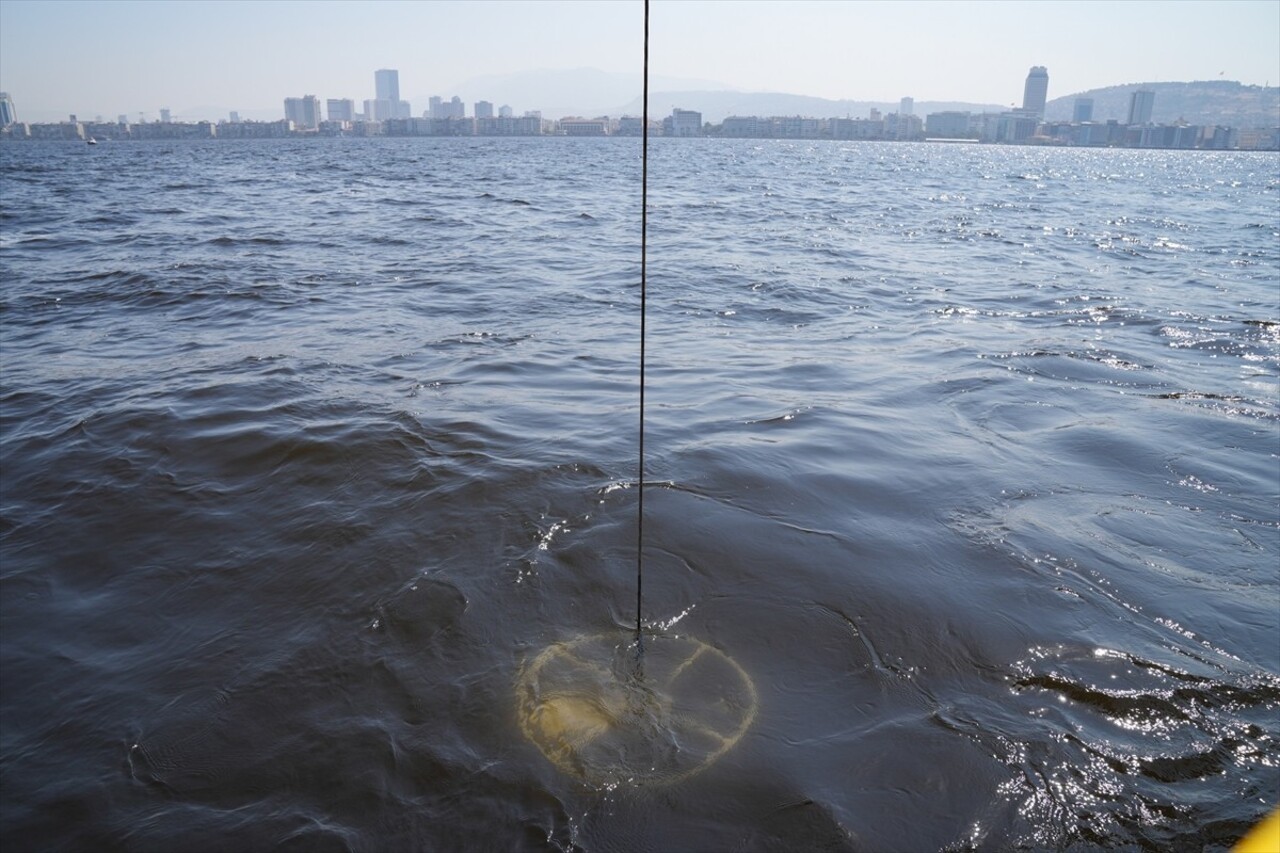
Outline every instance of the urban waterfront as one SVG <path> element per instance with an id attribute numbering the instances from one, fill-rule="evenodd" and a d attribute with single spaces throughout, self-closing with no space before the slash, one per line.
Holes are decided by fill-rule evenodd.
<path id="1" fill-rule="evenodd" d="M 1280 481 L 1280 228 L 1275 154 L 767 140 L 650 142 L 645 620 L 655 633 L 700 642 L 743 668 L 759 698 L 750 726 L 712 765 L 666 785 L 583 779 L 548 759 L 521 729 L 516 685 L 547 649 L 629 629 L 634 612 L 639 316 L 640 149 L 636 139 L 342 138 L 104 144 L 35 141 L 0 146 L 0 345 L 0 617 L 4 625 L 0 825 L 8 850 L 1225 849 L 1276 802 L 1280 728 Z"/>
<path id="2" fill-rule="evenodd" d="M 432 96 L 421 117 L 413 117 L 411 103 L 400 98 L 398 70 L 382 68 L 375 73 L 376 98 L 364 101 L 360 112 L 351 98 L 327 99 L 323 113 L 317 95 L 284 98 L 284 118 L 278 121 L 244 121 L 233 111 L 229 121 L 174 121 L 168 108 L 161 109 L 159 121 L 147 122 L 143 113 L 133 124 L 125 114 L 114 121 L 81 122 L 72 114 L 66 122 L 30 124 L 17 122 L 17 109 L 10 94 L 0 91 L 0 140 L 81 140 L 96 144 L 98 140 L 173 139 L 250 139 L 304 137 L 509 137 L 513 136 L 626 137 L 650 136 L 865 141 L 911 141 L 944 140 L 1082 147 L 1233 150 L 1280 150 L 1280 102 L 1265 111 L 1267 126 L 1242 128 L 1219 124 L 1200 125 L 1181 118 L 1171 124 L 1152 122 L 1156 93 L 1150 85 L 1129 86 L 1126 118 L 1094 118 L 1094 97 L 1076 96 L 1070 121 L 1045 121 L 1049 78 L 1045 66 L 1033 66 L 1026 77 L 1021 107 L 995 111 L 944 109 L 916 116 L 914 97 L 902 97 L 895 113 L 872 107 L 865 118 L 732 115 L 717 123 L 705 122 L 700 111 L 675 107 L 666 117 L 647 121 L 639 115 L 545 118 L 538 109 L 516 116 L 512 106 L 480 99 L 469 117 L 461 97 Z"/>

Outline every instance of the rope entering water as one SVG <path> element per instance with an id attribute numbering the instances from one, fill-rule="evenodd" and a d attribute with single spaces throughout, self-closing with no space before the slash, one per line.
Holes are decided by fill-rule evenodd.
<path id="1" fill-rule="evenodd" d="M 637 643 L 641 643 L 642 620 L 641 613 L 643 568 L 644 522 L 645 434 L 645 372 L 647 293 L 647 185 L 649 129 L 649 0 L 644 0 L 643 78 L 642 159 L 641 227 L 641 254 L 640 281 L 641 287 L 639 385 L 639 429 L 638 450 L 639 462 L 637 528 L 636 631 Z"/>

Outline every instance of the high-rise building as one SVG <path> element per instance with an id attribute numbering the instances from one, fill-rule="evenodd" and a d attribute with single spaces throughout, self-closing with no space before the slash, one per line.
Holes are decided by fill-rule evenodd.
<path id="1" fill-rule="evenodd" d="M 1081 97 L 1076 99 L 1074 103 L 1073 116 L 1072 121 L 1076 123 L 1088 122 L 1092 120 L 1094 102 L 1092 98 L 1085 98 Z"/>
<path id="2" fill-rule="evenodd" d="M 386 69 L 380 69 L 375 72 L 375 85 L 376 99 L 390 101 L 397 104 L 400 100 L 398 77 L 398 70 Z"/>
<path id="3" fill-rule="evenodd" d="M 475 118 L 480 119 L 492 118 L 494 115 L 494 108 L 492 103 L 487 101 L 482 101 L 475 102 L 474 109 Z"/>
<path id="4" fill-rule="evenodd" d="M 429 100 L 429 110 L 426 114 L 428 118 L 441 119 L 465 119 L 465 105 L 458 96 L 453 96 L 447 103 L 439 96 L 431 96 Z"/>
<path id="5" fill-rule="evenodd" d="M 509 118 L 513 117 L 513 108 L 508 105 L 503 105 L 499 107 L 499 117 L 504 118 Z"/>
<path id="6" fill-rule="evenodd" d="M 380 69 L 375 72 L 375 92 L 374 107 L 371 114 L 365 117 L 370 120 L 379 121 L 403 117 L 399 91 L 398 70 L 390 69 Z M 366 108 L 366 113 L 371 112 Z"/>
<path id="7" fill-rule="evenodd" d="M 163 123 L 171 123 L 171 110 L 168 108 L 160 108 L 160 121 Z"/>
<path id="8" fill-rule="evenodd" d="M 1049 79 L 1046 67 L 1042 66 L 1033 66 L 1030 70 L 1025 83 L 1022 109 L 1024 113 L 1031 114 L 1039 119 L 1043 119 L 1047 96 L 1047 92 Z"/>
<path id="9" fill-rule="evenodd" d="M 1128 120 L 1128 125 L 1144 125 L 1150 123 L 1154 103 L 1155 95 L 1154 91 L 1141 89 L 1133 92 L 1131 96 Z"/>
<path id="10" fill-rule="evenodd" d="M 900 102 L 899 115 L 902 116 L 909 116 L 913 115 L 914 101 L 912 97 L 903 97 Z"/>
<path id="11" fill-rule="evenodd" d="M 0 92 L 0 127 L 6 127 L 17 122 L 17 117 L 16 108 L 10 95 L 6 92 Z"/>
<path id="12" fill-rule="evenodd" d="M 319 128 L 321 117 L 319 99 L 313 95 L 307 95 L 301 98 L 286 98 L 284 102 L 286 120 L 292 121 L 297 128 L 315 130 Z"/>
<path id="13" fill-rule="evenodd" d="M 355 120 L 355 112 L 354 101 L 351 99 L 328 99 L 326 103 L 326 113 L 328 121 L 344 121 L 351 122 Z"/>

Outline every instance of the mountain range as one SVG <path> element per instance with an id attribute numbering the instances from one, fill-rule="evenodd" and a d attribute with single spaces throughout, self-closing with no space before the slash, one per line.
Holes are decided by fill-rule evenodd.
<path id="1" fill-rule="evenodd" d="M 511 106 L 517 116 L 536 109 L 546 118 L 641 115 L 642 75 L 581 68 L 537 71 L 476 77 L 435 92 L 415 92 L 411 100 L 413 115 L 423 115 L 431 95 L 460 96 L 470 116 L 478 100 Z M 1151 121 L 1168 124 L 1181 120 L 1192 124 L 1255 128 L 1280 126 L 1280 87 L 1248 85 L 1231 80 L 1130 83 L 1069 94 L 1047 101 L 1047 120 L 1070 120 L 1077 97 L 1092 97 L 1094 121 L 1127 120 L 1130 94 L 1141 87 L 1156 92 Z M 650 117 L 656 119 L 668 116 L 675 107 L 700 111 L 705 122 L 719 123 L 731 115 L 831 117 L 868 117 L 873 109 L 885 114 L 899 111 L 898 102 L 837 100 L 779 92 L 741 92 L 715 81 L 655 76 L 650 81 Z M 1001 112 L 1009 106 L 989 103 L 916 100 L 913 113 L 921 117 L 937 111 Z M 173 111 L 176 121 L 224 120 L 235 107 L 201 105 Z M 277 120 L 283 117 L 283 107 L 260 107 L 237 110 L 244 119 Z M 67 114 L 40 110 L 23 110 L 19 103 L 20 116 L 26 121 L 60 121 Z M 332 94 L 320 93 L 322 100 Z"/>
<path id="2" fill-rule="evenodd" d="M 1095 89 L 1051 100 L 1046 105 L 1046 120 L 1071 120 L 1076 98 L 1092 98 L 1094 103 L 1092 116 L 1095 121 L 1113 120 L 1127 122 L 1130 97 L 1135 90 L 1146 89 L 1155 93 L 1151 119 L 1155 123 L 1171 124 L 1179 121 L 1206 126 L 1220 125 L 1238 128 L 1264 128 L 1280 126 L 1280 87 L 1245 85 L 1235 81 L 1211 81 L 1134 83 Z"/>
<path id="3" fill-rule="evenodd" d="M 1131 92 L 1146 88 L 1156 93 L 1151 121 L 1168 124 L 1181 120 L 1193 124 L 1254 128 L 1280 126 L 1280 87 L 1247 85 L 1234 81 L 1210 81 L 1130 83 L 1070 94 L 1050 100 L 1046 105 L 1047 120 L 1070 120 L 1077 97 L 1094 99 L 1093 119 L 1127 121 Z M 469 114 L 476 99 L 511 105 L 518 115 L 527 110 L 540 110 L 545 118 L 640 115 L 643 109 L 640 74 L 603 72 L 595 69 L 547 70 L 475 78 L 459 84 L 445 98 L 457 93 L 467 104 Z M 666 117 L 675 107 L 700 111 L 705 122 L 719 123 L 729 115 L 836 117 L 868 117 L 872 109 L 885 113 L 898 112 L 899 103 L 861 100 L 837 100 L 779 92 L 741 92 L 711 81 L 653 77 L 650 84 L 650 117 Z M 938 111 L 1000 112 L 1009 108 L 1002 104 L 916 100 L 913 113 L 922 117 Z M 426 106 L 427 96 L 413 101 L 417 114 Z"/>
<path id="4" fill-rule="evenodd" d="M 545 118 L 641 115 L 643 108 L 642 97 L 643 79 L 639 73 L 615 73 L 585 68 L 568 70 L 543 70 L 472 78 L 441 94 L 446 99 L 456 94 L 467 104 L 469 114 L 474 101 L 484 99 L 498 105 L 511 105 L 518 116 L 527 110 L 540 110 Z M 677 107 L 702 112 L 704 121 L 716 123 L 731 115 L 800 115 L 823 118 L 867 116 L 872 108 L 885 113 L 898 111 L 899 103 L 858 100 L 837 100 L 778 92 L 740 92 L 718 82 L 654 76 L 650 80 L 650 116 L 656 118 L 664 117 Z M 928 101 L 915 103 L 916 115 L 942 110 L 999 111 L 999 105 L 955 102 Z M 428 95 L 412 101 L 416 115 L 427 105 Z"/>

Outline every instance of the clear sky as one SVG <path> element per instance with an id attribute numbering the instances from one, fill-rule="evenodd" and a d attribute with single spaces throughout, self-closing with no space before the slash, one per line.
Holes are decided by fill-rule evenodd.
<path id="1" fill-rule="evenodd" d="M 594 68 L 610 72 L 640 71 L 642 4 L 637 0 L 414 2 L 325 2 L 0 0 L 0 88 L 10 93 L 23 119 L 155 114 L 163 105 L 185 120 L 226 116 L 188 114 L 203 107 L 280 111 L 285 96 L 372 98 L 374 69 L 399 69 L 401 92 L 419 115 L 429 94 L 451 95 L 454 87 L 475 76 L 545 69 Z M 901 97 L 997 104 L 1020 102 L 1024 77 L 1031 65 L 1046 65 L 1050 75 L 1050 98 L 1108 85 L 1139 82 L 1221 79 L 1280 85 L 1280 0 L 1068 0 L 1004 0 L 1000 2 L 847 2 L 654 0 L 651 15 L 651 74 L 714 81 L 727 88 L 894 102 Z"/>

